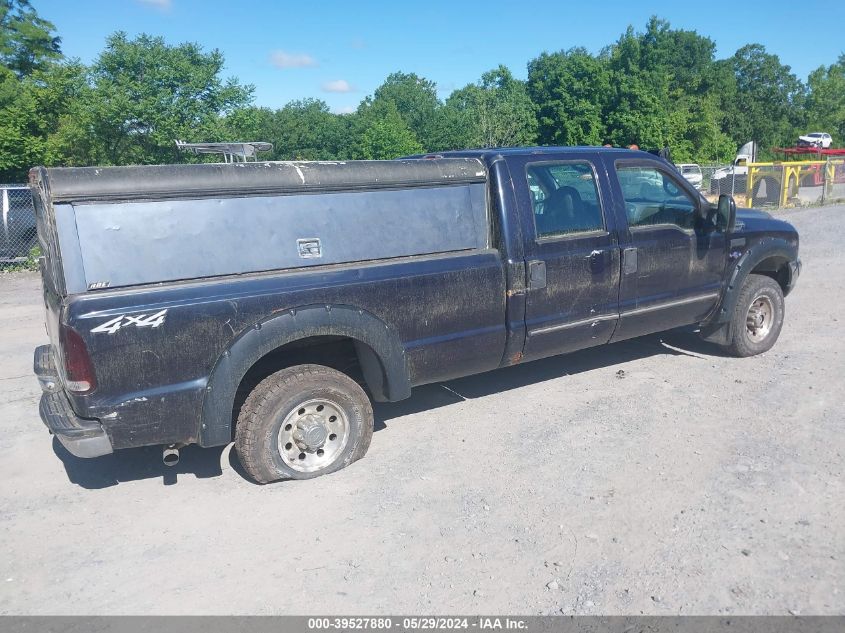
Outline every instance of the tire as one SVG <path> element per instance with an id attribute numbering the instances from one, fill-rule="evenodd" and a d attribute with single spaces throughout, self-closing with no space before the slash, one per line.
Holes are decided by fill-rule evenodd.
<path id="1" fill-rule="evenodd" d="M 785 304 L 782 290 L 778 283 L 771 278 L 763 275 L 750 274 L 745 281 L 738 297 L 731 323 L 732 340 L 726 348 L 730 353 L 739 357 L 747 357 L 761 354 L 769 350 L 776 343 L 782 328 L 785 311 Z"/>
<path id="2" fill-rule="evenodd" d="M 239 460 L 250 477 L 258 483 L 267 483 L 284 479 L 309 479 L 339 470 L 364 456 L 370 445 L 374 423 L 372 407 L 369 398 L 359 384 L 345 374 L 322 365 L 306 364 L 283 369 L 264 379 L 247 397 L 236 422 L 235 447 Z"/>

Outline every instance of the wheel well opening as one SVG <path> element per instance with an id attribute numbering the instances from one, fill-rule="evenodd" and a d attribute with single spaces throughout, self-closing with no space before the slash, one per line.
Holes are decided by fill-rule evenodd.
<path id="1" fill-rule="evenodd" d="M 254 363 L 241 380 L 237 389 L 232 414 L 232 431 L 233 437 L 237 419 L 244 402 L 251 391 L 263 380 L 277 371 L 300 364 L 316 364 L 330 367 L 344 373 L 357 382 L 376 399 L 382 398 L 386 389 L 384 369 L 379 358 L 370 346 L 358 340 L 348 337 L 323 335 L 304 338 L 288 343 L 269 352 Z"/>
<path id="2" fill-rule="evenodd" d="M 751 274 L 760 274 L 768 276 L 777 282 L 785 293 L 788 289 L 790 272 L 787 258 L 782 256 L 774 256 L 763 260 L 757 264 L 751 272 Z"/>

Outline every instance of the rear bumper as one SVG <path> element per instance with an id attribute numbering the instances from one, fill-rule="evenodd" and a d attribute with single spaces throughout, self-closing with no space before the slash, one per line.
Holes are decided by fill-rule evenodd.
<path id="1" fill-rule="evenodd" d="M 39 407 L 39 413 L 44 423 L 70 453 L 78 457 L 87 458 L 102 456 L 113 452 L 111 441 L 98 420 L 87 419 L 77 416 L 64 392 L 60 387 L 60 381 L 53 360 L 51 346 L 42 346 L 35 349 L 34 369 L 43 391 Z"/>

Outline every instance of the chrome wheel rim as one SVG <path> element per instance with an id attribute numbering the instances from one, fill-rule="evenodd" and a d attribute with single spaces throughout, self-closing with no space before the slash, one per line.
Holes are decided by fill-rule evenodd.
<path id="1" fill-rule="evenodd" d="M 278 451 L 284 463 L 294 470 L 301 472 L 313 472 L 327 468 L 340 456 L 347 444 L 349 435 L 349 424 L 347 416 L 339 404 L 325 397 L 301 402 L 286 415 L 281 424 L 278 437 Z"/>
<path id="2" fill-rule="evenodd" d="M 760 295 L 752 301 L 747 314 L 746 321 L 746 328 L 748 337 L 755 342 L 759 342 L 765 339 L 771 331 L 773 322 L 774 312 L 774 307 L 770 298 L 764 295 Z"/>

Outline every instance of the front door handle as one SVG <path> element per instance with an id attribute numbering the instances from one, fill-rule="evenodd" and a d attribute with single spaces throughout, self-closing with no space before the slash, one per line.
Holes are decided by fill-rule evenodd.
<path id="1" fill-rule="evenodd" d="M 591 252 L 586 258 L 588 261 L 591 272 L 596 273 L 602 272 L 605 267 L 605 251 L 598 249 Z"/>
<path id="2" fill-rule="evenodd" d="M 546 261 L 534 260 L 528 262 L 528 289 L 541 289 L 546 287 Z"/>

